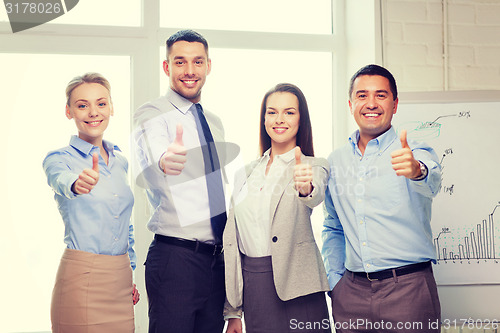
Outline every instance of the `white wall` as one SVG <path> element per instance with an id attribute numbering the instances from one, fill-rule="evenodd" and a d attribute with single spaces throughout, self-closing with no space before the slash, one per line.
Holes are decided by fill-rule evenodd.
<path id="1" fill-rule="evenodd" d="M 405 91 L 473 90 L 489 90 L 500 89 L 500 1 L 496 0 L 382 0 L 383 52 L 383 64 L 395 74 L 400 90 Z"/>

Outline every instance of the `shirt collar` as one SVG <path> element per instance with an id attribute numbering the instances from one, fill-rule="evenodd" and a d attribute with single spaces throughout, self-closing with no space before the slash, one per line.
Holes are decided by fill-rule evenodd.
<path id="1" fill-rule="evenodd" d="M 70 140 L 70 145 L 81 152 L 86 155 L 89 155 L 94 147 L 93 145 L 81 139 L 77 136 L 73 135 Z M 119 147 L 106 140 L 103 140 L 103 145 L 106 150 L 109 154 L 113 154 L 115 149 L 116 150 L 121 152 L 121 151 Z"/>
<path id="2" fill-rule="evenodd" d="M 176 92 L 174 91 L 170 88 L 168 88 L 168 90 L 166 94 L 166 97 L 173 106 L 182 113 L 185 114 L 188 112 L 191 107 L 195 104 L 180 95 Z"/>
<path id="3" fill-rule="evenodd" d="M 370 141 L 367 146 L 374 144 L 378 146 L 378 151 L 383 151 L 387 149 L 397 137 L 396 133 L 393 126 L 391 126 L 390 129 L 385 132 L 377 137 L 371 140 Z M 359 128 L 349 137 L 349 141 L 351 144 L 354 150 L 356 149 L 358 144 L 359 138 Z"/>
<path id="4" fill-rule="evenodd" d="M 289 163 L 291 161 L 295 158 L 295 146 L 294 148 L 287 152 L 280 155 L 275 156 L 276 158 L 281 160 L 285 163 Z M 269 158 L 270 156 L 271 147 L 263 154 L 263 158 Z"/>

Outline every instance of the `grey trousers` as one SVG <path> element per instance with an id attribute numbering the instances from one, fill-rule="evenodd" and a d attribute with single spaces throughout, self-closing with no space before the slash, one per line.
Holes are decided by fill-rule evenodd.
<path id="1" fill-rule="evenodd" d="M 257 258 L 242 256 L 243 279 L 244 283 L 243 294 L 243 314 L 247 333 L 285 333 L 290 332 L 299 333 L 330 333 L 330 323 L 325 293 L 321 292 L 310 294 L 286 301 L 282 301 L 278 296 L 275 287 L 273 277 L 271 257 L 261 257 Z"/>
<path id="2" fill-rule="evenodd" d="M 441 312 L 436 283 L 432 271 L 432 267 L 423 270 L 405 275 L 393 277 L 381 280 L 371 281 L 364 277 L 359 277 L 348 271 L 344 275 L 332 291 L 332 311 L 336 333 L 373 332 L 440 332 L 440 318 Z"/>

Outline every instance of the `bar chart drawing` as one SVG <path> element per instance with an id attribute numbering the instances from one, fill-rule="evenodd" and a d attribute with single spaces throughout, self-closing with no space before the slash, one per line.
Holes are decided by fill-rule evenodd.
<path id="1" fill-rule="evenodd" d="M 463 240 L 454 246 L 455 251 L 452 251 L 447 247 L 443 245 L 443 238 L 452 233 L 449 227 L 443 227 L 434 240 L 434 245 L 436 249 L 436 256 L 438 261 L 475 260 L 492 260 L 499 259 L 500 255 L 498 247 L 498 242 L 495 241 L 496 233 L 495 229 L 498 228 L 500 218 L 495 218 L 495 213 L 500 206 L 500 202 L 498 202 L 486 219 L 472 227 L 472 231 L 468 232 L 464 235 L 454 235 L 453 239 Z"/>

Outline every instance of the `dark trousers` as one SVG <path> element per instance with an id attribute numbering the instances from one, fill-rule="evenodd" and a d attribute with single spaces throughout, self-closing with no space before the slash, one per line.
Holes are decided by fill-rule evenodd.
<path id="1" fill-rule="evenodd" d="M 242 264 L 244 285 L 243 290 L 243 314 L 247 333 L 330 333 L 330 324 L 325 292 L 319 292 L 284 301 L 278 297 L 274 283 L 271 256 L 255 258 L 243 256 Z"/>
<path id="2" fill-rule="evenodd" d="M 381 280 L 371 281 L 364 277 L 356 276 L 348 270 L 334 288 L 332 294 L 332 311 L 336 333 L 342 333 L 361 332 L 365 333 L 372 332 L 440 332 L 440 304 L 438 296 L 436 283 L 432 271 L 432 267 L 423 270 L 405 275 L 397 276 Z"/>
<path id="3" fill-rule="evenodd" d="M 160 242 L 153 240 L 150 246 L 145 264 L 145 276 L 149 307 L 149 333 L 221 333 L 224 327 L 223 308 L 225 297 L 224 272 L 223 254 L 214 256 L 210 254 L 196 252 L 190 249 Z"/>

